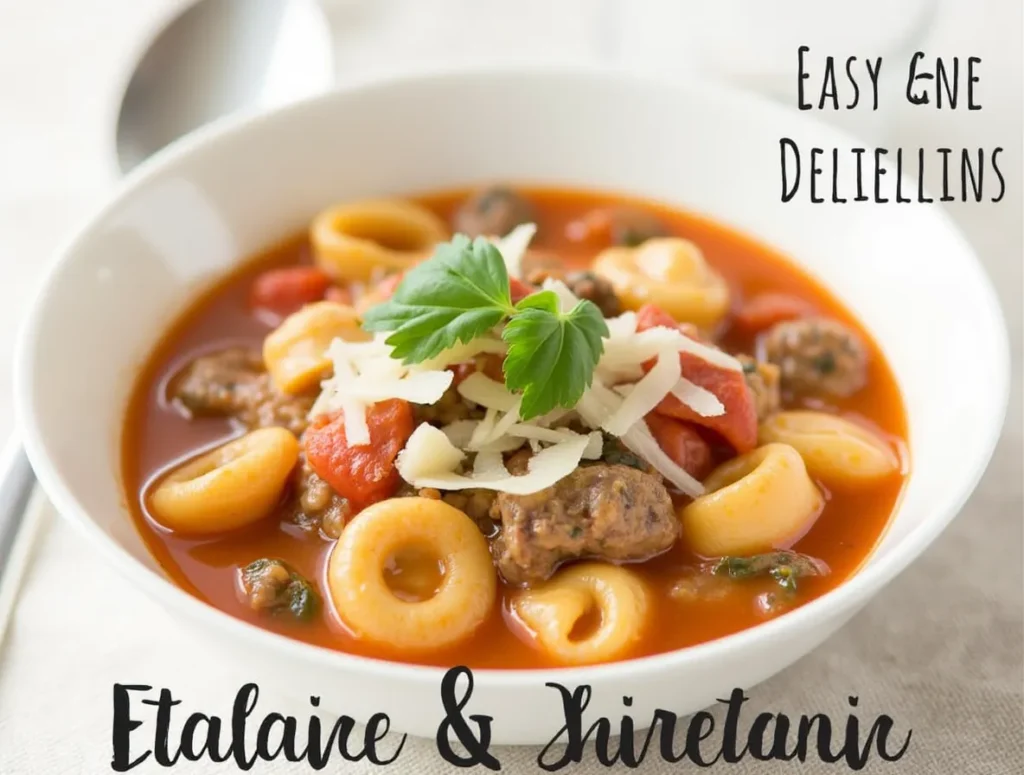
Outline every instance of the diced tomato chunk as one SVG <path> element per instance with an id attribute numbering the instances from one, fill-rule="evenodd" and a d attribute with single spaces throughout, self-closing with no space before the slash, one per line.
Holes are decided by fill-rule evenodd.
<path id="1" fill-rule="evenodd" d="M 377 285 L 375 293 L 381 301 L 389 299 L 396 291 L 405 274 L 398 272 L 387 276 Z"/>
<path id="2" fill-rule="evenodd" d="M 578 243 L 607 245 L 611 243 L 612 219 L 612 211 L 607 208 L 597 208 L 588 212 L 581 217 L 572 221 L 566 226 L 565 233 L 569 240 Z"/>
<path id="3" fill-rule="evenodd" d="M 320 416 L 314 419 L 304 435 L 305 457 L 315 473 L 324 480 L 340 495 L 361 508 L 389 497 L 396 492 L 400 484 L 400 477 L 395 466 L 395 459 L 412 433 L 414 423 L 413 410 L 408 402 L 396 399 L 380 402 L 367 407 L 366 417 L 370 438 L 369 444 L 349 447 L 345 432 L 344 414 L 340 412 Z"/>
<path id="4" fill-rule="evenodd" d="M 504 382 L 503 366 L 504 358 L 496 354 L 489 353 L 478 356 L 472 361 L 452 365 L 449 370 L 454 372 L 453 386 L 459 384 L 472 374 L 481 370 L 485 375 L 498 382 Z"/>
<path id="5" fill-rule="evenodd" d="M 510 294 L 512 303 L 516 303 L 535 292 L 534 288 L 515 277 L 510 277 Z"/>
<path id="6" fill-rule="evenodd" d="M 681 421 L 652 411 L 645 419 L 649 429 L 663 451 L 678 465 L 696 479 L 702 480 L 710 473 L 714 466 L 712 451 L 710 446 L 693 424 Z"/>
<path id="7" fill-rule="evenodd" d="M 724 414 L 712 417 L 705 417 L 695 412 L 673 395 L 666 396 L 654 410 L 659 413 L 703 426 L 717 432 L 740 454 L 749 451 L 757 446 L 757 416 L 755 403 L 743 373 L 714 365 L 691 353 L 680 353 L 682 374 L 687 379 L 714 394 L 724 406 Z"/>
<path id="8" fill-rule="evenodd" d="M 498 382 L 504 382 L 505 379 L 503 370 L 504 360 L 504 356 L 491 353 L 483 355 L 483 366 L 482 370 L 485 375 Z"/>
<path id="9" fill-rule="evenodd" d="M 654 327 L 676 328 L 686 336 L 696 341 L 703 342 L 696 326 L 690 323 L 679 323 L 668 313 L 656 305 L 646 303 L 637 312 L 637 330 L 642 331 Z"/>
<path id="10" fill-rule="evenodd" d="M 812 303 L 788 294 L 769 292 L 756 296 L 742 306 L 734 318 L 734 325 L 745 332 L 753 334 L 768 328 L 780 322 L 816 315 L 816 308 Z"/>
<path id="11" fill-rule="evenodd" d="M 351 292 L 348 288 L 332 285 L 326 291 L 324 295 L 324 300 L 346 305 L 352 305 L 353 301 Z"/>
<path id="12" fill-rule="evenodd" d="M 757 415 L 755 401 L 742 372 L 717 366 L 692 353 L 682 352 L 680 356 L 682 374 L 685 378 L 715 394 L 726 410 L 723 414 L 713 417 L 705 417 L 695 412 L 673 395 L 666 396 L 656 407 L 655 412 L 706 427 L 721 435 L 739 454 L 749 451 L 757 446 Z M 640 331 L 657 326 L 675 327 L 695 339 L 683 326 L 679 326 L 669 314 L 654 305 L 646 305 L 637 312 L 637 326 Z M 647 371 L 655 364 L 652 360 L 643 366 Z"/>
<path id="13" fill-rule="evenodd" d="M 661 326 L 669 328 L 679 328 L 679 323 L 668 313 L 656 305 L 652 304 L 645 304 L 636 312 L 637 322 L 637 330 L 642 331 L 651 328 Z"/>
<path id="14" fill-rule="evenodd" d="M 477 370 L 475 361 L 471 361 L 452 365 L 449 370 L 453 372 L 453 380 L 452 385 L 457 386 Z"/>
<path id="15" fill-rule="evenodd" d="M 269 270 L 257 276 L 251 289 L 250 302 L 253 307 L 265 309 L 283 316 L 289 315 L 307 304 L 321 300 L 331 283 L 331 279 L 320 269 L 316 267 L 298 266 Z"/>

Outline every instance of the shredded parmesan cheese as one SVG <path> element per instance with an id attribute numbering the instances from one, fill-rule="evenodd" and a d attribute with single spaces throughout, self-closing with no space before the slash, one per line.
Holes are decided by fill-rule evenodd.
<path id="1" fill-rule="evenodd" d="M 429 475 L 440 472 L 454 471 L 465 458 L 465 454 L 451 443 L 443 431 L 425 423 L 417 427 L 396 459 L 396 466 L 401 476 L 410 483 Z"/>
<path id="2" fill-rule="evenodd" d="M 643 331 L 607 339 L 605 343 L 604 353 L 600 361 L 600 366 L 612 370 L 622 367 L 635 367 L 655 357 L 661 352 L 672 349 L 678 352 L 688 352 L 714 365 L 730 370 L 741 371 L 742 366 L 737 359 L 723 351 L 689 338 L 677 329 L 660 326 L 656 326 Z"/>
<path id="3" fill-rule="evenodd" d="M 454 375 L 451 371 L 412 372 L 401 378 L 388 380 L 376 379 L 372 381 L 358 378 L 344 388 L 344 395 L 349 398 L 370 403 L 390 399 L 399 399 L 419 404 L 432 404 L 438 402 L 452 382 Z M 360 375 L 364 377 L 371 375 Z"/>
<path id="4" fill-rule="evenodd" d="M 552 290 L 559 299 L 560 311 L 566 313 L 572 310 L 581 300 L 560 280 L 551 278 L 546 278 L 542 284 L 542 290 Z"/>
<path id="5" fill-rule="evenodd" d="M 457 420 L 441 428 L 452 444 L 457 447 L 462 448 L 467 447 L 479 422 L 474 420 Z"/>
<path id="6" fill-rule="evenodd" d="M 506 266 L 509 277 L 522 278 L 522 261 L 526 254 L 529 245 L 537 231 L 536 223 L 525 223 L 516 226 L 507 236 L 491 241 L 501 254 Z"/>
<path id="7" fill-rule="evenodd" d="M 343 414 L 345 426 L 345 440 L 351 446 L 364 446 L 370 444 L 370 435 L 366 417 L 366 405 L 357 401 L 345 399 L 341 402 L 340 407 Z"/>
<path id="8" fill-rule="evenodd" d="M 472 434 L 466 447 L 469 450 L 479 450 L 490 440 L 497 421 L 497 417 L 498 413 L 496 409 L 488 408 L 483 419 L 477 425 Z"/>
<path id="9" fill-rule="evenodd" d="M 522 438 L 509 435 L 505 435 L 482 446 L 482 451 L 512 452 L 521 448 L 526 440 Z"/>
<path id="10" fill-rule="evenodd" d="M 606 319 L 606 325 L 608 326 L 610 339 L 620 339 L 636 333 L 637 325 L 636 312 L 628 311 L 616 317 L 612 318 Z"/>
<path id="11" fill-rule="evenodd" d="M 444 369 L 451 365 L 471 361 L 476 355 L 485 354 L 505 355 L 508 347 L 499 337 L 488 335 L 475 338 L 467 343 L 458 343 L 453 347 L 443 351 L 436 357 L 410 367 L 413 371 L 424 371 Z"/>
<path id="12" fill-rule="evenodd" d="M 557 443 L 575 437 L 579 435 L 567 429 L 555 429 L 539 427 L 531 424 L 518 423 L 511 426 L 508 430 L 509 435 L 531 440 L 541 441 L 549 443 Z"/>
<path id="13" fill-rule="evenodd" d="M 661 448 L 651 434 L 645 422 L 642 419 L 630 426 L 620 437 L 625 446 L 648 462 L 663 476 L 686 494 L 694 498 L 704 493 L 703 485 L 675 463 Z M 593 428 L 603 428 L 614 417 L 628 397 L 624 398 L 603 384 L 596 376 L 590 388 L 586 391 L 577 406 L 577 411 L 583 421 Z M 634 389 L 630 395 L 638 391 Z"/>
<path id="14" fill-rule="evenodd" d="M 474 461 L 473 468 L 473 478 L 495 478 L 503 476 L 509 476 L 509 472 L 505 466 L 503 457 L 501 452 L 492 450 L 485 450 L 478 453 Z"/>
<path id="15" fill-rule="evenodd" d="M 677 487 L 681 492 L 695 498 L 705 493 L 702 483 L 676 464 L 663 450 L 651 434 L 645 422 L 641 421 L 632 427 L 622 438 L 622 443 L 629 449 L 640 456 L 649 463 L 663 476 Z"/>
<path id="16" fill-rule="evenodd" d="M 629 311 L 607 321 L 609 332 L 591 384 L 574 408 L 560 408 L 525 423 L 519 416 L 522 398 L 488 375 L 476 371 L 460 382 L 456 389 L 461 398 L 486 410 L 482 420 L 460 420 L 439 429 L 425 423 L 416 428 L 397 460 L 400 475 L 413 486 L 454 490 L 476 487 L 517 494 L 538 492 L 571 473 L 582 459 L 600 459 L 603 449 L 602 431 L 618 437 L 683 492 L 695 497 L 703 492 L 702 485 L 673 462 L 658 445 L 643 419 L 669 394 L 703 417 L 720 416 L 726 409 L 717 395 L 683 377 L 679 353 L 689 353 L 723 369 L 742 370 L 738 360 L 714 347 L 693 340 L 674 327 L 658 326 L 637 332 L 637 314 Z M 374 403 L 395 398 L 423 405 L 436 404 L 453 384 L 454 374 L 447 368 L 482 354 L 504 355 L 508 349 L 497 330 L 449 348 L 430 360 L 409 366 L 392 357 L 387 333 L 378 333 L 367 343 L 335 339 L 326 352 L 334 367 L 333 377 L 324 381 L 310 416 L 333 411 L 343 411 L 347 442 L 354 447 L 371 443 L 365 411 Z M 523 258 L 536 232 L 535 224 L 523 224 L 495 242 L 511 277 L 520 276 Z M 532 453 L 526 474 L 514 477 L 505 467 L 503 456 L 528 444 Z M 562 281 L 548 278 L 542 287 L 556 294 L 562 312 L 568 312 L 581 301 Z M 571 414 L 592 431 L 586 434 L 552 425 Z M 475 453 L 471 474 L 460 473 L 469 453 Z M 656 364 L 644 373 L 644 365 L 653 360 Z"/>
<path id="17" fill-rule="evenodd" d="M 444 490 L 459 490 L 473 488 L 489 489 L 516 495 L 531 494 L 550 487 L 575 470 L 591 442 L 591 436 L 581 435 L 574 439 L 563 441 L 541 450 L 528 461 L 526 474 L 513 476 L 502 464 L 499 471 L 494 454 L 489 454 L 470 476 L 455 472 L 464 459 L 464 453 L 453 445 L 443 431 L 425 423 L 417 427 L 396 460 L 396 466 L 403 479 L 418 488 L 434 488 Z"/>
<path id="18" fill-rule="evenodd" d="M 491 430 L 489 435 L 484 444 L 492 444 L 498 441 L 507 434 L 509 428 L 519 421 L 519 415 L 521 399 L 517 399 L 515 405 L 504 414 L 501 419 L 496 422 Z"/>
<path id="19" fill-rule="evenodd" d="M 670 349 L 661 352 L 655 365 L 629 392 L 615 411 L 602 427 L 612 435 L 623 436 L 634 425 L 639 422 L 660 403 L 681 378 L 680 360 L 676 351 Z"/>
<path id="20" fill-rule="evenodd" d="M 411 369 L 392 357 L 384 336 L 379 335 L 367 342 L 349 342 L 339 338 L 333 340 L 326 353 L 333 365 L 333 376 L 321 384 L 321 391 L 310 412 L 310 417 L 341 410 L 344 417 L 346 441 L 351 446 L 365 446 L 371 442 L 365 413 L 367 406 L 384 400 L 399 399 L 422 405 L 430 405 L 438 402 L 452 383 L 454 376 L 452 372 L 444 370 Z"/>
<path id="21" fill-rule="evenodd" d="M 457 392 L 464 398 L 486 408 L 507 412 L 517 405 L 519 398 L 509 391 L 504 384 L 496 381 L 479 372 L 474 372 L 461 382 L 457 388 Z"/>
<path id="22" fill-rule="evenodd" d="M 592 428 L 596 429 L 604 427 L 621 405 L 623 398 L 604 385 L 599 379 L 595 377 L 589 389 L 585 391 L 577 405 L 576 410 L 583 421 Z"/>
<path id="23" fill-rule="evenodd" d="M 669 391 L 681 402 L 703 417 L 716 417 L 725 413 L 725 406 L 714 393 L 682 377 L 677 384 Z"/>

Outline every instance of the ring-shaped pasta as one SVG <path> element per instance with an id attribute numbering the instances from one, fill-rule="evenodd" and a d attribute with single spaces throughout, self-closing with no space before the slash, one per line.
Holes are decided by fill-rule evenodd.
<path id="1" fill-rule="evenodd" d="M 513 612 L 535 637 L 538 645 L 551 656 L 566 664 L 584 664 L 605 662 L 622 656 L 641 636 L 646 623 L 649 606 L 646 587 L 638 576 L 626 568 L 599 562 L 587 562 L 564 567 L 548 582 L 517 594 L 511 604 Z M 574 630 L 595 613 L 600 620 L 577 637 Z"/>
<path id="2" fill-rule="evenodd" d="M 899 470 L 899 460 L 892 448 L 873 432 L 839 416 L 808 410 L 793 410 L 780 412 L 766 419 L 759 428 L 759 437 L 762 443 L 778 442 L 790 445 L 800 453 L 809 473 L 829 486 L 850 488 L 875 483 L 891 476 Z"/>
<path id="3" fill-rule="evenodd" d="M 408 201 L 383 199 L 379 200 L 365 200 L 334 206 L 319 213 L 312 222 L 310 235 L 316 264 L 337 281 L 370 281 L 382 270 L 403 271 L 429 256 L 436 244 L 449 239 L 449 232 L 444 222 L 428 209 Z"/>
<path id="4" fill-rule="evenodd" d="M 264 339 L 263 360 L 276 389 L 286 393 L 301 394 L 316 386 L 330 372 L 331 364 L 325 353 L 335 337 L 350 341 L 367 341 L 372 336 L 360 328 L 359 317 L 352 307 L 332 301 L 310 303 L 288 317 Z"/>
<path id="5" fill-rule="evenodd" d="M 706 493 L 685 506 L 680 513 L 685 538 L 694 552 L 708 557 L 747 555 L 787 546 L 805 532 L 819 515 L 824 504 L 824 497 L 809 476 L 800 454 L 792 446 L 775 443 L 763 446 L 720 465 L 704 482 Z"/>
<path id="6" fill-rule="evenodd" d="M 728 311 L 730 295 L 728 285 L 720 275 L 708 266 L 700 249 L 688 240 L 670 237 L 649 239 L 637 247 L 614 247 L 602 251 L 594 261 L 593 271 L 609 281 L 625 308 L 635 310 L 648 303 L 657 305 L 678 321 L 691 323 L 703 329 L 710 329 L 722 319 Z"/>
<path id="7" fill-rule="evenodd" d="M 470 635 L 492 612 L 497 588 L 496 574 L 486 541 L 476 524 L 465 513 L 440 500 L 407 496 L 381 501 L 362 511 L 343 531 L 328 559 L 327 588 L 339 617 L 355 636 L 402 650 L 430 650 L 450 645 Z M 419 601 L 402 600 L 390 590 L 384 574 L 389 559 L 408 549 L 421 549 L 438 557 L 445 569 L 438 589 L 432 597 Z"/>
<path id="8" fill-rule="evenodd" d="M 278 503 L 299 456 L 299 444 L 295 436 L 284 428 L 270 427 L 255 430 L 184 463 L 158 482 L 148 497 L 149 511 L 157 522 L 173 530 L 188 534 L 206 535 L 229 531 L 262 519 L 269 515 Z"/>

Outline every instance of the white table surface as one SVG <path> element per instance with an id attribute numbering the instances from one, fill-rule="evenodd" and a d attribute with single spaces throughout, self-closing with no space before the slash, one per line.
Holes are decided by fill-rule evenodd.
<path id="1" fill-rule="evenodd" d="M 109 153 L 114 111 L 125 64 L 154 18 L 154 4 L 173 5 L 181 0 L 40 0 L 31 3 L 0 0 L 0 440 L 14 426 L 10 384 L 14 331 L 28 304 L 30 293 L 54 249 L 102 199 L 113 178 Z M 916 114 L 899 124 L 889 146 L 1005 147 L 1008 193 L 1000 205 L 955 205 L 950 209 L 996 280 L 1014 345 L 1015 381 L 1007 427 L 1018 431 L 1003 441 L 993 466 L 1000 480 L 986 502 L 1021 507 L 1020 410 L 1022 251 L 1021 142 L 1021 8 L 1018 0 L 983 0 L 971 3 L 948 1 L 927 48 L 928 52 L 983 56 L 983 111 Z M 88 664 L 74 671 L 81 682 L 56 706 L 20 702 L 46 681 L 47 666 L 32 654 L 55 639 L 65 643 L 71 660 L 76 647 L 115 649 L 136 647 L 128 628 L 97 632 L 89 610 L 78 610 L 63 620 L 22 622 L 0 652 L 0 754 L 21 751 L 20 768 L 1 772 L 64 772 L 97 771 L 75 765 L 75 732 L 88 726 L 87 714 L 107 711 L 110 680 L 132 679 L 105 668 L 98 683 L 88 681 Z M 52 560 L 79 548 L 76 534 L 55 530 L 40 551 Z M 71 745 L 66 755 L 53 754 L 38 770 L 24 749 L 44 744 Z M 158 661 L 136 658 L 131 669 L 152 683 L 167 677 Z M 36 601 L 63 594 L 51 581 L 36 579 L 30 593 Z M 578 39 L 562 47 L 560 57 L 588 56 L 592 41 Z M 347 48 L 342 60 L 352 66 L 369 46 L 364 42 Z M 81 554 L 81 570 L 99 574 L 98 558 Z M 543 14 L 547 4 L 521 0 L 522 13 Z M 1021 546 L 1020 523 L 1003 539 L 1008 547 Z M 1016 565 L 1005 571 L 1020 578 L 1020 551 L 1006 550 Z M 1003 625 L 1020 629 L 1020 618 L 1011 616 Z M 576 5 L 562 21 L 582 12 Z M 52 717 L 60 724 L 47 728 Z"/>

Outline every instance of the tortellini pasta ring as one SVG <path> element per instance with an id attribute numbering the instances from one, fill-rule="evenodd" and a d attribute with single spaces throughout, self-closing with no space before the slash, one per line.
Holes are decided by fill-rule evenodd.
<path id="1" fill-rule="evenodd" d="M 604 662 L 620 657 L 642 636 L 649 608 L 646 586 L 638 576 L 626 568 L 600 562 L 587 562 L 564 567 L 548 582 L 517 594 L 511 603 L 513 611 L 534 636 L 539 646 L 551 656 L 566 664 L 584 664 Z M 578 626 L 596 612 L 595 624 L 577 635 Z"/>
<path id="2" fill-rule="evenodd" d="M 680 513 L 685 538 L 694 552 L 707 557 L 734 555 L 744 556 L 787 546 L 802 535 L 819 515 L 824 505 L 824 497 L 810 477 L 799 452 L 786 444 L 771 443 L 719 465 L 704 482 L 706 492 L 684 507 Z"/>
<path id="3" fill-rule="evenodd" d="M 271 427 L 256 430 L 205 453 L 181 465 L 157 483 L 148 500 L 149 510 L 156 521 L 168 528 L 188 534 L 205 535 L 229 531 L 260 520 L 269 515 L 278 503 L 298 458 L 299 444 L 295 436 L 285 428 Z"/>
<path id="4" fill-rule="evenodd" d="M 703 329 L 710 329 L 722 319 L 728 311 L 730 296 L 728 286 L 724 279 L 708 265 L 700 249 L 691 241 L 673 237 L 649 239 L 636 247 L 613 247 L 602 251 L 594 261 L 593 270 L 609 282 L 626 308 L 635 310 L 648 303 L 656 304 L 678 321 L 691 323 Z"/>
<path id="5" fill-rule="evenodd" d="M 275 387 L 285 393 L 300 394 L 316 386 L 329 372 L 331 364 L 326 355 L 328 347 L 335 338 L 351 341 L 367 341 L 372 336 L 360 328 L 358 315 L 352 307 L 330 301 L 310 303 L 288 317 L 264 340 L 263 359 Z"/>
<path id="6" fill-rule="evenodd" d="M 357 637 L 403 650 L 435 649 L 450 645 L 470 635 L 492 612 L 497 588 L 497 578 L 486 540 L 475 523 L 463 512 L 440 500 L 418 497 L 403 497 L 381 501 L 360 512 L 341 534 L 329 558 L 327 574 L 328 590 L 338 616 Z M 438 557 L 445 569 L 434 596 L 421 600 L 400 599 L 387 584 L 384 569 L 392 558 L 409 549 L 423 550 Z"/>
<path id="7" fill-rule="evenodd" d="M 869 430 L 839 416 L 808 410 L 782 411 L 766 419 L 759 428 L 759 438 L 763 443 L 780 442 L 790 445 L 800 453 L 810 474 L 831 487 L 852 487 L 871 484 L 889 477 L 899 470 L 899 459 L 887 443 Z"/>
<path id="8" fill-rule="evenodd" d="M 402 271 L 429 257 L 436 244 L 449 239 L 449 232 L 443 221 L 426 208 L 408 201 L 383 199 L 360 201 L 338 205 L 323 211 L 312 222 L 310 235 L 316 263 L 336 281 L 351 281 L 368 282 L 383 271 Z"/>

